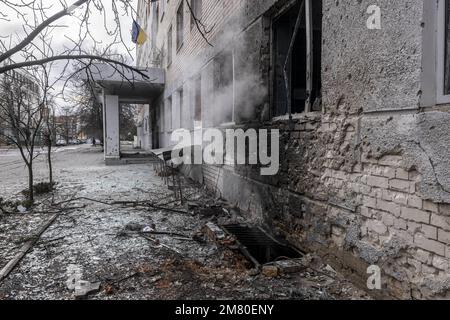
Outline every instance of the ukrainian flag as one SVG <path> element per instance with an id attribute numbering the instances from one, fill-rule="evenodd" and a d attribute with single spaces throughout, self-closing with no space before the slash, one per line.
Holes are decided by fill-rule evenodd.
<path id="1" fill-rule="evenodd" d="M 140 26 L 135 20 L 133 20 L 132 37 L 133 44 L 134 43 L 140 45 L 144 44 L 147 40 L 148 37 L 147 36 L 143 29 Z"/>

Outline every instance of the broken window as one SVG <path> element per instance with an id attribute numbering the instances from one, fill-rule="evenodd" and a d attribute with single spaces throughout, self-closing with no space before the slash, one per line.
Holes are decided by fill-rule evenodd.
<path id="1" fill-rule="evenodd" d="M 214 105 L 216 109 L 214 116 L 214 124 L 219 125 L 217 124 L 231 123 L 233 120 L 233 72 L 234 74 L 233 65 L 233 55 L 231 51 L 225 52 L 215 57 L 214 62 L 214 86 L 215 98 Z"/>
<path id="2" fill-rule="evenodd" d="M 202 18 L 202 0 L 191 0 L 191 7 L 193 15 L 191 14 L 191 30 L 196 24 L 195 19 L 195 18 L 196 18 L 199 22 Z"/>
<path id="3" fill-rule="evenodd" d="M 194 114 L 194 125 L 195 127 L 199 127 L 201 126 L 202 118 L 202 98 L 201 93 L 202 89 L 201 80 L 201 76 L 200 76 L 194 80 L 194 109 L 195 107 Z"/>
<path id="4" fill-rule="evenodd" d="M 184 1 L 181 1 L 181 2 L 178 8 L 176 16 L 177 18 L 177 50 L 179 50 L 183 44 L 184 40 Z"/>
<path id="5" fill-rule="evenodd" d="M 183 88 L 182 88 L 178 90 L 179 102 L 179 124 L 180 128 L 187 128 L 185 125 L 185 119 L 187 116 L 186 112 L 184 112 L 184 92 Z"/>
<path id="6" fill-rule="evenodd" d="M 172 43 L 173 45 L 172 36 L 172 26 L 170 26 L 168 31 L 167 42 L 167 65 L 170 66 L 172 62 Z"/>
<path id="7" fill-rule="evenodd" d="M 320 110 L 321 90 L 321 53 L 322 31 L 322 1 L 312 0 L 298 0 L 289 10 L 274 19 L 272 27 L 273 33 L 273 52 L 274 70 L 273 93 L 273 116 L 281 116 L 289 113 L 289 103 L 293 114 Z"/>

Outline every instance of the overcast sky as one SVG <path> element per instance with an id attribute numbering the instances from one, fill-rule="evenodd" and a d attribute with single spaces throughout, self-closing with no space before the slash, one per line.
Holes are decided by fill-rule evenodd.
<path id="1" fill-rule="evenodd" d="M 113 39 L 106 31 L 105 24 L 113 31 L 115 24 L 111 6 L 111 0 L 101 0 L 106 9 L 102 14 L 92 6 L 89 21 L 90 30 L 97 42 L 100 41 L 105 45 L 111 43 Z M 76 39 L 80 30 L 79 21 L 71 16 L 58 20 L 57 24 L 63 26 L 55 31 L 52 45 L 55 50 L 60 50 L 66 46 L 71 47 L 71 43 L 65 36 Z M 23 22 L 12 9 L 7 8 L 0 0 L 0 12 L 8 17 L 8 21 L 0 19 L 0 37 L 8 37 L 12 35 L 15 43 L 24 37 L 23 26 Z M 120 6 L 119 9 L 121 12 L 120 19 L 120 23 L 122 30 L 122 35 L 126 45 L 130 49 L 134 60 L 135 52 L 135 46 L 131 40 L 131 35 L 132 19 L 131 12 L 126 13 Z M 60 0 L 44 0 L 43 2 L 48 8 L 46 10 L 47 16 L 59 11 L 63 8 Z M 130 64 L 135 64 L 130 59 L 126 48 L 122 45 L 115 45 L 114 50 L 126 56 Z M 87 51 L 92 45 L 91 41 L 84 42 L 84 47 Z M 75 15 L 82 13 L 84 6 L 74 12 Z M 58 103 L 62 106 L 68 105 L 59 98 Z M 137 8 L 137 0 L 131 0 L 130 2 Z M 66 0 L 68 6 L 76 0 Z M 10 0 L 10 2 L 15 2 L 20 4 L 22 0 Z M 16 55 L 14 60 L 20 60 L 20 55 Z M 31 19 L 30 11 L 26 12 Z M 61 83 L 56 90 L 60 91 Z"/>

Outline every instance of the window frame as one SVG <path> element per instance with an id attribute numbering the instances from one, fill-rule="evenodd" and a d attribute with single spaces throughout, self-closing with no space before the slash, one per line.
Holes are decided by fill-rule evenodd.
<path id="1" fill-rule="evenodd" d="M 419 106 L 423 108 L 428 107 L 434 107 L 440 105 L 450 104 L 450 94 L 444 94 L 445 72 L 445 51 L 446 39 L 445 34 L 446 8 L 445 4 L 446 0 L 431 0 L 429 1 L 424 1 L 423 8 L 423 22 L 424 26 L 422 32 L 422 54 L 421 93 Z"/>
<path id="2" fill-rule="evenodd" d="M 304 6 L 305 18 L 305 29 L 307 46 L 306 51 L 306 71 L 305 75 L 306 79 L 306 87 L 305 89 L 311 93 L 313 85 L 314 61 L 314 52 L 313 43 L 315 40 L 313 34 L 313 25 L 314 21 L 312 15 L 312 0 L 305 0 Z M 296 0 L 290 2 L 278 12 L 270 18 L 271 29 L 270 33 L 271 53 L 270 52 L 271 60 L 270 91 L 270 105 L 271 103 L 270 113 L 272 119 L 280 119 L 289 115 L 289 110 L 284 114 L 276 114 L 275 109 L 275 91 L 274 86 L 276 81 L 275 76 L 275 64 L 276 62 L 274 58 L 275 54 L 274 49 L 275 34 L 274 25 L 280 17 L 281 17 L 298 4 L 300 0 Z M 312 111 L 312 103 L 310 93 L 308 98 L 305 102 L 305 110 L 301 114 L 315 113 L 317 111 Z M 289 82 L 291 82 L 292 74 L 289 77 Z"/>
<path id="3" fill-rule="evenodd" d="M 179 128 L 183 129 L 188 129 L 186 128 L 185 128 L 186 120 L 186 112 L 183 112 L 185 108 L 185 95 L 184 88 L 182 85 L 177 91 L 178 99 L 179 119 Z"/>
<path id="4" fill-rule="evenodd" d="M 447 10 L 446 1 L 448 0 L 437 0 L 437 25 L 436 58 L 436 104 L 443 104 L 450 103 L 450 94 L 445 94 L 445 67 L 445 55 L 446 51 L 445 48 L 447 43 L 446 30 L 446 8 Z"/>
<path id="5" fill-rule="evenodd" d="M 202 80 L 203 78 L 201 74 L 199 74 L 193 78 L 193 85 L 194 89 L 193 94 L 194 104 L 193 117 L 193 125 L 194 129 L 200 128 L 202 127 L 203 119 L 203 114 L 202 87 L 203 87 Z"/>
<path id="6" fill-rule="evenodd" d="M 173 25 L 170 25 L 168 29 L 167 36 L 167 65 L 168 69 L 171 65 L 173 60 Z"/>
<path id="7" fill-rule="evenodd" d="M 235 125 L 236 121 L 235 113 L 236 101 L 236 87 L 235 52 L 234 48 L 229 50 L 225 50 L 217 54 L 213 59 L 214 76 L 213 83 L 213 88 L 214 94 L 223 90 L 228 87 L 231 91 L 231 95 L 230 100 L 231 100 L 230 111 L 231 111 L 230 116 L 231 117 L 230 121 L 224 121 L 216 125 L 225 126 Z M 229 83 L 224 84 L 222 80 L 226 80 L 221 78 L 225 73 L 222 68 L 226 67 L 227 58 L 229 58 L 229 66 L 231 75 L 230 79 L 226 79 Z"/>

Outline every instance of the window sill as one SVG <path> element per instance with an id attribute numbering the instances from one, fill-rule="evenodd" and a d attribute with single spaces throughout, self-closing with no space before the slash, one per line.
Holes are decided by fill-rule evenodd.
<path id="1" fill-rule="evenodd" d="M 309 118 L 314 118 L 321 117 L 322 113 L 322 112 L 317 111 L 313 111 L 313 112 L 304 113 L 300 113 L 292 114 L 292 118 L 293 120 Z M 275 122 L 278 121 L 289 121 L 289 116 L 288 114 L 280 116 L 272 117 L 271 121 Z"/>
<path id="2" fill-rule="evenodd" d="M 226 128 L 235 127 L 236 125 L 236 124 L 233 120 L 232 122 L 228 122 L 220 124 L 219 127 L 222 128 Z"/>
<path id="3" fill-rule="evenodd" d="M 450 95 L 438 95 L 436 98 L 436 104 L 438 105 L 449 104 L 450 102 Z"/>

